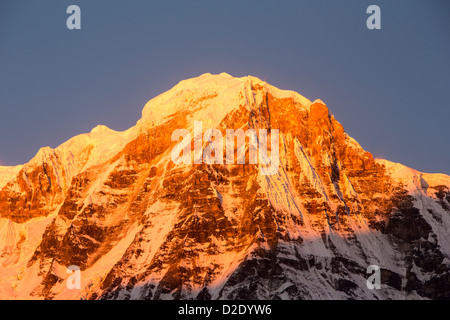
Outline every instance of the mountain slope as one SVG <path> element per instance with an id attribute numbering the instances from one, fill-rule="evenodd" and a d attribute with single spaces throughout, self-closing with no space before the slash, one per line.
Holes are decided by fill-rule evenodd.
<path id="1" fill-rule="evenodd" d="M 100 125 L 90 133 L 75 137 L 55 149 L 43 148 L 29 163 L 15 169 L 4 168 L 8 174 L 0 186 L 0 298 L 68 299 L 350 299 L 397 299 L 450 298 L 449 246 L 450 208 L 450 176 L 438 174 L 425 174 L 385 160 L 376 160 L 347 134 L 322 101 L 310 101 L 295 92 L 280 90 L 254 77 L 234 78 L 226 74 L 204 76 L 182 81 L 173 88 L 148 102 L 139 121 L 127 131 L 119 133 Z M 272 175 L 261 175 L 262 164 L 249 164 L 249 141 L 244 145 L 246 164 L 174 164 L 170 155 L 177 142 L 171 139 L 175 129 L 186 129 L 192 133 L 197 121 L 202 121 L 202 130 L 217 128 L 223 133 L 222 141 L 225 150 L 227 129 L 279 130 L 280 163 L 278 172 Z M 377 264 L 381 268 L 382 290 L 369 290 L 366 285 L 366 267 Z M 76 265 L 81 269 L 82 289 L 67 289 L 67 266 Z M 203 140 L 201 150 L 205 151 L 209 145 Z"/>

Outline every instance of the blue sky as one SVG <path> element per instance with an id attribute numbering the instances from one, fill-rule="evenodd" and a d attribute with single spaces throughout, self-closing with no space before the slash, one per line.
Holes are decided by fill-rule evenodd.
<path id="1" fill-rule="evenodd" d="M 384 1 L 373 0 L 231 1 L 170 1 L 42 0 L 38 1 L 2 0 L 0 4 L 0 165 L 12 165 L 26 162 L 43 146 L 55 147 L 76 134 L 88 132 L 99 123 L 117 130 L 123 130 L 133 126 L 140 117 L 144 104 L 153 97 L 169 89 L 181 80 L 207 72 L 214 73 L 226 72 L 234 76 L 254 75 L 280 88 L 294 90 L 312 100 L 321 98 L 351 136 L 375 156 L 402 163 L 422 171 L 450 173 L 450 104 L 448 98 L 450 86 L 450 0 L 408 0 Z M 71 31 L 66 28 L 66 8 L 73 3 L 81 7 L 82 30 Z M 371 3 L 381 7 L 382 30 L 366 29 L 366 9 Z"/>

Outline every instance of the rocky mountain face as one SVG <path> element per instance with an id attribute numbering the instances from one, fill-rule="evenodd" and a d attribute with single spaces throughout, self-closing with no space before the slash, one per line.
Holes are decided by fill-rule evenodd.
<path id="1" fill-rule="evenodd" d="M 0 299 L 64 299 L 450 299 L 450 177 L 442 174 L 426 174 L 386 160 L 375 159 L 347 134 L 322 101 L 310 101 L 295 92 L 280 90 L 254 77 L 234 78 L 226 74 L 203 76 L 183 81 L 147 104 L 137 125 L 121 133 L 99 125 L 90 133 L 77 136 L 56 148 L 42 148 L 30 162 L 22 166 L 0 169 Z M 279 130 L 279 168 L 274 175 L 261 175 L 261 163 L 249 164 L 249 140 L 244 144 L 246 164 L 175 163 L 171 160 L 172 149 L 180 141 L 171 141 L 175 129 L 186 129 L 192 133 L 195 121 L 201 121 L 203 131 L 214 128 L 222 132 L 224 162 L 227 129 Z M 368 290 L 366 283 L 368 265 L 378 265 L 381 270 L 381 289 Z M 69 289 L 67 267 L 76 265 L 81 269 L 81 289 Z M 201 150 L 208 148 L 209 143 L 203 138 Z M 193 150 L 195 141 L 189 141 Z"/>

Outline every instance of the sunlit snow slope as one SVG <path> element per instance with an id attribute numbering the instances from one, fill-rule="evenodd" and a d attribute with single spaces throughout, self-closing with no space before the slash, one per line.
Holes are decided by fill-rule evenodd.
<path id="1" fill-rule="evenodd" d="M 223 72 L 219 75 L 204 74 L 196 78 L 185 80 L 147 103 L 137 125 L 121 133 L 99 125 L 89 133 L 78 135 L 54 149 L 44 147 L 26 164 L 15 167 L 0 167 L 0 299 L 378 299 L 450 299 L 450 177 L 442 174 L 426 174 L 386 160 L 375 159 L 348 135 L 321 100 L 310 101 L 297 93 L 278 89 L 254 77 L 235 78 Z M 187 129 L 193 139 L 194 124 L 202 121 L 202 132 L 215 128 L 222 132 L 224 163 L 227 129 L 279 130 L 280 163 L 277 174 L 261 175 L 262 164 L 249 164 L 249 139 L 244 146 L 246 164 L 175 164 L 171 159 L 172 148 L 180 141 L 171 141 L 175 129 Z M 381 269 L 382 289 L 370 291 L 366 285 L 368 265 L 378 265 Z M 81 289 L 69 289 L 67 268 L 74 265 L 81 269 Z M 200 151 L 211 147 L 204 139 Z"/>

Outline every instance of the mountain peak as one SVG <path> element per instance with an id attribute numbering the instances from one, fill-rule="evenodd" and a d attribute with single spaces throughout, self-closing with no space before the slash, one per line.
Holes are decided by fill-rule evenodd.
<path id="1" fill-rule="evenodd" d="M 254 76 L 234 77 L 224 72 L 217 74 L 205 73 L 199 76 L 181 81 L 171 89 L 150 100 L 144 107 L 141 118 L 138 123 L 152 126 L 161 124 L 168 120 L 171 116 L 179 112 L 189 113 L 198 121 L 205 121 L 216 125 L 231 111 L 241 106 L 245 106 L 249 109 L 252 104 L 259 103 L 265 98 L 264 95 L 268 93 L 277 98 L 291 98 L 304 108 L 309 108 L 311 101 L 296 92 L 288 90 L 281 90 Z"/>
<path id="2" fill-rule="evenodd" d="M 184 80 L 147 103 L 136 126 L 120 133 L 102 125 L 72 138 L 54 149 L 45 146 L 26 166 L 0 169 L 0 298 L 91 299 L 344 299 L 449 298 L 450 276 L 450 239 L 447 235 L 450 222 L 450 178 L 444 175 L 426 174 L 386 161 L 376 160 L 348 135 L 320 98 L 312 102 L 293 91 L 281 90 L 253 76 L 237 78 L 225 73 L 215 75 L 207 73 L 195 78 Z M 250 139 L 233 145 L 233 162 L 174 163 L 172 155 L 178 143 L 172 139 L 175 129 L 185 129 L 192 133 L 197 121 L 203 121 L 202 129 L 268 130 L 280 137 L 278 142 L 270 141 L 271 157 L 279 145 L 279 157 L 274 174 L 261 176 L 262 160 L 250 162 Z M 369 290 L 364 275 L 369 264 L 379 266 L 388 279 L 381 290 Z M 83 290 L 71 290 L 66 286 L 68 266 L 78 266 L 82 273 Z M 225 142 L 212 149 L 219 160 L 228 160 L 227 138 L 218 134 L 214 141 Z M 189 133 L 182 139 L 190 153 L 190 160 L 195 159 L 195 137 Z M 201 156 L 212 147 L 202 137 Z"/>
<path id="3" fill-rule="evenodd" d="M 95 133 L 110 132 L 115 132 L 115 130 L 111 129 L 108 127 L 104 125 L 98 125 L 92 129 L 91 132 L 91 133 Z"/>
<path id="4" fill-rule="evenodd" d="M 326 106 L 326 105 L 321 99 L 317 99 L 311 104 L 321 104 Z"/>

